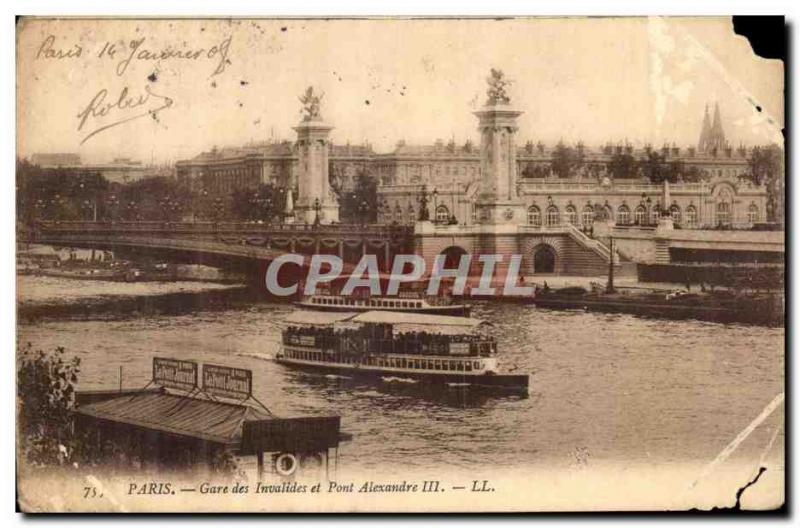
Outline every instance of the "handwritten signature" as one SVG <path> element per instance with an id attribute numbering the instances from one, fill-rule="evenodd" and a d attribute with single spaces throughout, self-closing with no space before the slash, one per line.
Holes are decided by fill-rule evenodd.
<path id="1" fill-rule="evenodd" d="M 93 119 L 116 115 L 123 111 L 125 116 L 111 123 L 100 126 L 89 133 L 82 139 L 81 144 L 101 132 L 134 120 L 149 116 L 155 117 L 156 113 L 172 106 L 174 102 L 170 97 L 157 94 L 148 86 L 144 87 L 145 94 L 130 95 L 127 85 L 121 91 L 116 99 L 111 102 L 105 102 L 108 95 L 108 90 L 104 88 L 97 92 L 86 107 L 76 115 L 79 120 L 78 131 L 82 131 L 87 124 L 91 125 Z M 130 111 L 143 108 L 143 107 L 151 107 L 130 116 Z"/>

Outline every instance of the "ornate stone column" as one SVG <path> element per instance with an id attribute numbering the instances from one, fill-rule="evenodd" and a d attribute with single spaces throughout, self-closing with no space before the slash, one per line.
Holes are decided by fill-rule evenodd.
<path id="1" fill-rule="evenodd" d="M 334 127 L 325 123 L 321 117 L 319 104 L 322 96 L 315 95 L 310 86 L 302 98 L 305 114 L 302 121 L 294 129 L 297 133 L 296 147 L 298 158 L 298 197 L 295 206 L 295 218 L 297 222 L 314 224 L 319 214 L 319 222 L 325 224 L 339 221 L 339 205 L 331 190 L 329 180 L 329 134 Z"/>
<path id="2" fill-rule="evenodd" d="M 489 87 L 487 92 L 488 98 L 484 107 L 473 113 L 479 118 L 479 130 L 481 134 L 481 186 L 476 203 L 478 210 L 478 221 L 482 223 L 495 224 L 522 224 L 526 221 L 524 204 L 518 195 L 517 184 L 517 169 L 515 136 L 517 129 L 516 120 L 523 112 L 513 108 L 505 89 L 509 82 L 505 80 L 502 72 L 492 69 L 491 75 L 487 80 Z"/>

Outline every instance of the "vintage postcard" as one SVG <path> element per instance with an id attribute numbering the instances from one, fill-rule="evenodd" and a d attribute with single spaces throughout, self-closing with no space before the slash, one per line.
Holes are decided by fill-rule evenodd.
<path id="1" fill-rule="evenodd" d="M 757 55 L 730 17 L 290 18 L 21 18 L 16 33 L 16 299 L 16 458 L 18 510 L 27 512 L 510 512 L 776 510 L 785 505 L 784 63 Z"/>

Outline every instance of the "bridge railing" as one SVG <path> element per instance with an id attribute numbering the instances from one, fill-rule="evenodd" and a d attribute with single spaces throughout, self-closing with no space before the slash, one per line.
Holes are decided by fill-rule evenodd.
<path id="1" fill-rule="evenodd" d="M 269 233 L 352 234 L 374 236 L 399 235 L 410 235 L 413 231 L 413 227 L 400 225 L 370 224 L 361 225 L 353 224 L 325 224 L 316 226 L 308 224 L 273 224 L 249 222 L 192 222 L 140 221 L 136 222 L 124 221 L 100 221 L 96 222 L 80 221 L 41 221 L 37 223 L 37 228 L 43 231 L 60 232 L 112 232 L 125 233 L 154 232 L 211 233 Z"/>

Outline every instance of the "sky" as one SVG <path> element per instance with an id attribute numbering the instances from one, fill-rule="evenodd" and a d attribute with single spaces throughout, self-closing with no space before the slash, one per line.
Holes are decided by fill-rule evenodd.
<path id="1" fill-rule="evenodd" d="M 726 135 L 734 145 L 780 142 L 783 119 L 783 63 L 754 56 L 747 40 L 734 34 L 730 18 L 526 18 L 500 20 L 455 19 L 441 20 L 384 19 L 376 20 L 28 20 L 19 26 L 17 38 L 17 140 L 19 156 L 43 152 L 78 152 L 85 162 L 106 162 L 120 156 L 158 164 L 188 158 L 213 147 L 235 146 L 254 141 L 295 139 L 293 128 L 301 118 L 299 97 L 308 85 L 323 93 L 322 115 L 334 129 L 331 136 L 336 144 L 369 142 L 379 153 L 391 150 L 397 142 L 431 143 L 437 139 L 478 140 L 476 112 L 485 100 L 486 81 L 490 68 L 500 68 L 511 81 L 511 105 L 524 112 L 519 118 L 518 142 L 583 142 L 589 146 L 612 142 L 690 145 L 697 143 L 705 105 L 719 103 Z M 165 49 L 197 53 L 197 58 L 150 59 Z M 148 114 L 169 100 L 169 106 Z"/>

